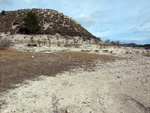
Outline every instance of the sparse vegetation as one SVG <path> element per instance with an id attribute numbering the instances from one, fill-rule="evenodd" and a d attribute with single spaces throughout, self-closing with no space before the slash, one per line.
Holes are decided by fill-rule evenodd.
<path id="1" fill-rule="evenodd" d="M 35 42 L 33 38 L 33 35 L 30 39 L 32 44 L 33 43 Z"/>
<path id="2" fill-rule="evenodd" d="M 57 40 L 60 38 L 59 34 L 57 34 L 55 35 Z"/>
<path id="3" fill-rule="evenodd" d="M 112 42 L 111 40 L 110 45 L 115 46 L 116 44 L 113 40 Z"/>
<path id="4" fill-rule="evenodd" d="M 3 40 L 0 36 L 0 50 L 3 50 L 9 48 L 11 43 L 10 40 L 4 39 Z"/>
<path id="5" fill-rule="evenodd" d="M 49 36 L 47 36 L 49 48 L 51 45 L 51 39 L 50 41 L 51 37 Z"/>
<path id="6" fill-rule="evenodd" d="M 78 42 L 78 40 L 74 38 L 73 39 L 73 43 L 75 46 Z"/>
<path id="7" fill-rule="evenodd" d="M 102 43 L 99 43 L 100 49 L 102 49 L 103 45 Z"/>
<path id="8" fill-rule="evenodd" d="M 43 44 L 46 45 L 46 38 L 44 38 Z"/>
<path id="9" fill-rule="evenodd" d="M 87 37 L 86 36 L 82 36 L 83 41 L 87 41 Z"/>
<path id="10" fill-rule="evenodd" d="M 42 40 L 38 39 L 38 44 L 40 48 L 41 45 L 41 41 Z"/>
<path id="11" fill-rule="evenodd" d="M 108 39 L 104 42 L 108 45 L 110 42 L 110 40 Z"/>
<path id="12" fill-rule="evenodd" d="M 57 43 L 58 48 L 61 44 L 61 42 L 59 40 Z"/>
<path id="13" fill-rule="evenodd" d="M 66 40 L 64 46 L 67 47 L 69 46 L 69 42 L 70 41 Z"/>
<path id="14" fill-rule="evenodd" d="M 120 47 L 120 42 L 118 41 L 116 41 L 116 46 Z"/>
<path id="15" fill-rule="evenodd" d="M 96 38 L 95 40 L 95 44 L 98 44 L 99 43 L 99 39 Z"/>
<path id="16" fill-rule="evenodd" d="M 45 34 L 54 35 L 57 33 L 58 33 L 62 36 L 78 36 L 82 37 L 83 36 L 87 37 L 87 39 L 93 38 L 97 38 L 94 36 L 85 29 L 79 24 L 77 23 L 72 19 L 54 10 L 46 9 L 47 10 L 37 9 L 24 9 L 26 10 L 9 11 L 5 11 L 6 14 L 4 19 L 3 17 L 4 17 L 1 13 L 0 18 L 1 24 L 0 28 L 0 32 L 6 32 L 4 33 L 11 32 L 12 34 L 17 33 L 25 34 L 23 33 L 34 34 Z M 25 29 L 24 20 L 23 22 L 24 18 L 28 15 L 28 12 L 34 12 L 36 15 L 33 17 L 36 17 L 37 15 L 38 18 L 39 25 L 41 26 L 39 31 L 39 27 L 36 27 L 30 28 L 27 23 L 27 25 Z M 44 25 L 46 24 L 44 23 L 51 23 L 51 25 L 45 29 Z M 13 30 L 12 25 L 16 26 Z M 50 12 L 50 14 L 47 13 Z M 38 26 L 37 23 L 36 26 Z"/>
<path id="17" fill-rule="evenodd" d="M 139 47 L 144 47 L 146 49 L 150 49 L 150 44 L 146 44 L 144 45 L 139 45 Z"/>

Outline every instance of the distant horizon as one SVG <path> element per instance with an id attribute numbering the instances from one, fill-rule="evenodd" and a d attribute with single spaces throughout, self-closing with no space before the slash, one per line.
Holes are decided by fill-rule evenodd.
<path id="1" fill-rule="evenodd" d="M 68 16 L 74 19 L 78 22 L 86 29 L 96 37 L 100 37 L 104 41 L 108 39 L 112 40 L 113 41 L 119 41 L 123 43 L 149 44 L 150 42 L 150 17 L 149 13 L 150 9 L 150 1 L 148 0 L 128 0 L 124 1 L 116 0 L 87 0 L 89 1 L 84 0 L 80 1 L 78 0 L 74 1 L 64 0 L 59 1 L 57 0 L 42 0 L 44 1 L 36 0 L 13 0 L 11 1 L 7 0 L 3 0 L 1 1 L 0 2 L 0 11 L 11 11 L 25 9 L 30 9 L 34 8 L 43 9 L 50 9 L 55 10 Z"/>
<path id="2" fill-rule="evenodd" d="M 114 40 L 110 40 L 111 43 L 111 41 L 118 42 L 119 41 L 120 44 L 129 44 L 133 43 L 137 45 L 143 45 L 150 44 L 150 43 L 146 43 L 142 44 L 131 42 L 122 42 L 118 40 L 117 41 Z M 104 42 L 107 40 L 102 40 Z M 109 40 L 109 39 L 108 38 L 108 40 Z"/>

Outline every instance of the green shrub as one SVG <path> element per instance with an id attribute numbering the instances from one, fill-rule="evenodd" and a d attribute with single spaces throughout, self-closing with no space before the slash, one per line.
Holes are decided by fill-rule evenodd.
<path id="1" fill-rule="evenodd" d="M 99 43 L 100 49 L 104 48 L 103 47 L 103 44 L 101 43 Z"/>
<path id="2" fill-rule="evenodd" d="M 99 40 L 99 39 L 96 38 L 95 40 L 95 44 L 98 44 Z"/>
<path id="3" fill-rule="evenodd" d="M 64 45 L 66 47 L 68 47 L 69 43 L 69 41 L 67 39 Z"/>
<path id="4" fill-rule="evenodd" d="M 78 39 L 77 41 L 74 37 L 73 39 L 73 43 L 74 45 L 78 43 Z"/>
<path id="5" fill-rule="evenodd" d="M 111 43 L 110 42 L 110 40 L 108 39 L 104 42 L 107 44 Z"/>
<path id="6" fill-rule="evenodd" d="M 86 41 L 87 39 L 87 37 L 86 36 L 82 36 L 83 41 Z"/>
<path id="7" fill-rule="evenodd" d="M 114 46 L 117 44 L 113 41 L 111 41 L 110 44 Z"/>
<path id="8" fill-rule="evenodd" d="M 49 46 L 50 48 L 51 44 L 51 40 L 50 40 L 52 37 L 48 35 L 47 38 Z"/>
<path id="9" fill-rule="evenodd" d="M 31 39 L 31 43 L 34 43 L 35 42 L 33 38 L 33 36 L 29 39 Z"/>
<path id="10" fill-rule="evenodd" d="M 39 38 L 38 40 L 39 48 L 41 46 L 41 42 Z"/>
<path id="11" fill-rule="evenodd" d="M 27 16 L 23 19 L 24 21 L 24 28 L 21 28 L 20 31 L 21 32 L 23 33 L 24 32 L 27 34 L 36 34 L 40 31 L 40 27 L 37 15 L 35 15 L 37 14 L 31 11 L 29 12 L 28 12 Z"/>
<path id="12" fill-rule="evenodd" d="M 59 40 L 57 43 L 57 46 L 60 46 L 61 44 L 61 42 Z"/>
<path id="13" fill-rule="evenodd" d="M 55 34 L 57 40 L 58 40 L 60 36 L 58 35 L 60 34 Z"/>
<path id="14" fill-rule="evenodd" d="M 44 38 L 43 44 L 46 45 L 46 39 Z"/>

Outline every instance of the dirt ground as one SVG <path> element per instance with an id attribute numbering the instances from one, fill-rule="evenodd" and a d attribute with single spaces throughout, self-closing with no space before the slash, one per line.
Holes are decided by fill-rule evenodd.
<path id="1" fill-rule="evenodd" d="M 35 79 L 39 76 L 41 75 L 48 76 L 54 76 L 59 73 L 63 72 L 76 67 L 84 67 L 84 69 L 92 69 L 93 65 L 94 66 L 93 62 L 96 60 L 100 60 L 104 62 L 111 61 L 116 60 L 114 59 L 119 59 L 119 57 L 114 57 L 106 55 L 102 55 L 92 54 L 81 52 L 67 52 L 47 53 L 40 53 L 24 52 L 20 52 L 12 50 L 0 50 L 0 91 L 4 91 L 11 88 L 14 88 L 14 85 L 22 82 L 27 79 L 28 80 Z"/>
<path id="2" fill-rule="evenodd" d="M 1 108 L 0 111 L 3 113 L 150 113 L 150 57 L 139 54 L 129 54 L 120 56 L 120 57 L 109 55 L 96 54 L 84 52 L 80 52 L 64 51 L 52 53 L 46 53 L 22 52 L 11 50 L 4 50 L 0 52 L 0 97 L 0 104 Z"/>

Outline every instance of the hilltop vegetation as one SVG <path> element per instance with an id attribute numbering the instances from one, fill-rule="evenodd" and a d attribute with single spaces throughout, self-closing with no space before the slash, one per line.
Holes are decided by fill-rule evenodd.
<path id="1" fill-rule="evenodd" d="M 58 33 L 63 36 L 84 36 L 88 38 L 97 38 L 90 33 L 77 22 L 71 18 L 66 16 L 63 14 L 58 12 L 58 11 L 47 9 L 23 9 L 25 10 L 9 11 L 2 11 L 0 14 L 0 24 L 1 24 L 0 28 L 0 32 L 6 32 L 4 33 L 11 32 L 9 33 L 14 34 L 16 33 L 21 34 L 23 33 L 21 29 L 24 28 L 24 23 L 23 19 L 27 16 L 27 13 L 31 11 L 35 13 L 37 15 L 39 23 L 41 27 L 40 31 L 36 33 L 39 34 L 46 34 L 53 35 L 57 33 Z"/>
<path id="2" fill-rule="evenodd" d="M 31 12 L 28 12 L 27 16 L 23 19 L 24 21 L 24 27 L 19 30 L 21 33 L 30 34 L 36 34 L 40 31 L 40 27 L 41 27 L 39 24 L 38 18 L 36 14 L 36 13 L 29 11 Z"/>

